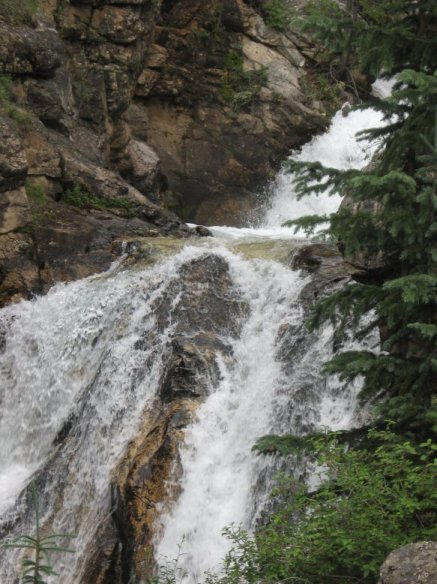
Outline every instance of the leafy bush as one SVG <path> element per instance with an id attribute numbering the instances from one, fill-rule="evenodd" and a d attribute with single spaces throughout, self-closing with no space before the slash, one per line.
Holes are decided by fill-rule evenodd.
<path id="1" fill-rule="evenodd" d="M 9 117 L 11 119 L 19 124 L 24 126 L 30 123 L 31 119 L 30 115 L 28 113 L 16 108 L 11 102 L 11 98 L 12 78 L 8 75 L 1 74 L 0 77 L 0 109 L 4 111 Z"/>
<path id="2" fill-rule="evenodd" d="M 381 564 L 391 550 L 407 543 L 437 537 L 437 497 L 435 482 L 437 466 L 435 458 L 436 444 L 429 440 L 419 443 L 401 438 L 389 430 L 370 430 L 366 438 L 366 448 L 347 449 L 332 436 L 314 439 L 313 444 L 317 457 L 322 483 L 316 492 L 311 492 L 290 477 L 284 477 L 280 480 L 277 494 L 281 501 L 267 526 L 260 529 L 253 538 L 239 528 L 225 530 L 234 545 L 225 562 L 225 576 L 214 578 L 217 584 L 232 584 L 266 582 L 298 582 L 312 584 L 332 584 L 340 582 L 370 584 L 375 582 Z"/>
<path id="3" fill-rule="evenodd" d="M 133 212 L 132 203 L 125 199 L 117 199 L 109 198 L 107 199 L 95 196 L 79 185 L 75 185 L 64 193 L 62 200 L 68 204 L 81 209 L 90 209 L 92 208 L 102 210 L 116 208 L 125 209 L 126 211 Z"/>
<path id="4" fill-rule="evenodd" d="M 258 98 L 261 88 L 267 83 L 267 73 L 265 67 L 255 70 L 245 71 L 243 66 L 244 62 L 243 55 L 233 50 L 224 57 L 223 67 L 225 72 L 221 88 L 221 93 L 225 102 L 238 112 L 247 108 Z"/>
<path id="5" fill-rule="evenodd" d="M 47 197 L 46 193 L 44 189 L 41 185 L 35 184 L 27 180 L 25 187 L 26 193 L 31 203 L 40 206 L 44 205 L 46 201 Z"/>
<path id="6" fill-rule="evenodd" d="M 5 75 L 4 74 L 0 75 L 0 105 L 6 104 L 9 103 L 12 81 L 9 75 Z"/>
<path id="7" fill-rule="evenodd" d="M 286 28 L 290 18 L 291 10 L 286 4 L 285 0 L 268 0 L 263 3 L 263 11 L 266 16 L 266 23 L 271 27 L 278 30 L 283 30 Z"/>
<path id="8" fill-rule="evenodd" d="M 8 23 L 13 25 L 24 24 L 30 24 L 38 8 L 38 0 L 0 0 L 0 18 L 2 18 Z"/>

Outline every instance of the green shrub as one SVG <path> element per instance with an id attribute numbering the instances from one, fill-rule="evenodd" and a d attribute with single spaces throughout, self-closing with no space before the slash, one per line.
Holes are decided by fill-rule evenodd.
<path id="1" fill-rule="evenodd" d="M 303 93 L 312 100 L 322 101 L 328 110 L 328 113 L 333 114 L 340 106 L 344 98 L 344 84 L 341 82 L 330 80 L 326 74 L 319 74 L 315 76 L 306 76 L 301 78 L 301 85 Z"/>
<path id="2" fill-rule="evenodd" d="M 45 208 L 48 200 L 47 195 L 43 187 L 36 183 L 31 182 L 27 179 L 25 186 L 25 188 L 29 203 L 29 207 L 31 226 L 35 227 L 40 225 L 43 220 L 52 218 L 53 212 Z"/>
<path id="3" fill-rule="evenodd" d="M 102 198 L 95 196 L 79 185 L 74 185 L 73 187 L 65 192 L 62 198 L 63 201 L 68 204 L 81 209 L 92 209 L 105 210 L 113 208 L 117 208 L 124 209 L 132 213 L 134 211 L 132 203 L 126 199 Z"/>
<path id="4" fill-rule="evenodd" d="M 229 584 L 268 582 L 297 582 L 315 584 L 353 583 L 374 584 L 381 564 L 390 551 L 401 545 L 420 540 L 437 538 L 437 494 L 435 488 L 436 465 L 435 457 L 436 445 L 430 440 L 419 444 L 388 431 L 370 430 L 366 438 L 366 448 L 358 447 L 348 450 L 333 437 L 316 438 L 313 443 L 322 474 L 322 482 L 317 492 L 310 492 L 291 477 L 282 477 L 276 495 L 281 499 L 267 526 L 260 528 L 253 539 L 241 529 L 227 529 L 226 533 L 233 543 L 233 548 L 225 561 L 225 576 L 214 578 L 216 583 Z"/>
<path id="5" fill-rule="evenodd" d="M 283 30 L 287 27 L 290 17 L 291 13 L 291 9 L 287 6 L 285 0 L 268 0 L 263 3 L 263 10 L 266 16 L 266 23 L 271 27 L 278 30 Z"/>
<path id="6" fill-rule="evenodd" d="M 23 126 L 27 124 L 31 121 L 31 117 L 28 113 L 17 108 L 12 104 L 11 100 L 12 78 L 8 75 L 0 75 L 0 110 L 6 113 L 10 119 Z"/>
<path id="7" fill-rule="evenodd" d="M 26 181 L 25 187 L 26 193 L 31 204 L 38 205 L 36 206 L 41 206 L 45 204 L 47 199 L 47 196 L 44 188 L 40 185 L 29 182 L 31 181 Z"/>
<path id="8" fill-rule="evenodd" d="M 267 71 L 266 66 L 256 70 L 244 71 L 244 59 L 242 54 L 234 50 L 230 50 L 226 55 L 223 62 L 223 67 L 225 71 L 221 88 L 221 94 L 225 102 L 236 111 L 240 111 L 248 108 L 259 96 L 261 88 L 266 85 L 267 79 Z"/>
<path id="9" fill-rule="evenodd" d="M 1 74 L 0 77 L 0 105 L 8 104 L 10 99 L 12 82 L 11 77 L 8 75 Z"/>
<path id="10" fill-rule="evenodd" d="M 38 0 L 0 0 L 0 18 L 2 18 L 8 23 L 13 25 L 26 24 L 30 24 L 38 8 Z"/>

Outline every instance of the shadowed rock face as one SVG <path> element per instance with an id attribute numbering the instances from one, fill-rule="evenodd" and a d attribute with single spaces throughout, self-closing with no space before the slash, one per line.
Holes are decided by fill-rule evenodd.
<path id="1" fill-rule="evenodd" d="M 249 218 L 257 203 L 261 185 L 275 174 L 279 163 L 290 148 L 302 144 L 312 132 L 321 128 L 326 121 L 323 105 L 303 91 L 301 81 L 305 74 L 307 44 L 291 33 L 283 34 L 268 27 L 250 4 L 241 0 L 191 0 L 187 2 L 163 2 L 155 39 L 136 86 L 133 101 L 126 115 L 135 136 L 148 141 L 159 154 L 171 191 L 167 198 L 184 218 L 200 223 L 241 225 Z M 262 81 L 256 80 L 257 71 Z"/>
<path id="2" fill-rule="evenodd" d="M 170 234 L 185 237 L 190 231 L 177 217 L 157 204 L 164 182 L 157 155 L 146 144 L 130 138 L 130 129 L 121 117 L 127 109 L 148 48 L 153 41 L 156 13 L 150 2 L 71 2 L 42 0 L 39 13 L 27 24 L 10 24 L 12 18 L 0 22 L 0 73 L 12 75 L 5 82 L 6 90 L 0 106 L 0 305 L 45 291 L 55 282 L 81 278 L 108 268 L 121 248 L 118 242 L 127 238 Z M 73 190 L 77 194 L 68 200 L 67 192 Z"/>
<path id="3" fill-rule="evenodd" d="M 163 207 L 172 207 L 183 218 L 205 223 L 242 224 L 257 206 L 259 187 L 273 175 L 285 152 L 304 141 L 327 121 L 322 104 L 302 89 L 301 80 L 312 54 L 306 42 L 290 32 L 283 34 L 268 28 L 251 3 L 240 0 L 187 0 L 156 2 L 145 0 L 40 0 L 39 13 L 22 20 L 0 11 L 0 72 L 4 96 L 0 100 L 0 305 L 47 290 L 54 282 L 82 277 L 106 269 L 120 247 L 116 242 L 133 237 L 173 234 L 183 237 L 189 234 L 181 220 Z M 66 195 L 73 189 L 93 195 L 77 200 Z"/>

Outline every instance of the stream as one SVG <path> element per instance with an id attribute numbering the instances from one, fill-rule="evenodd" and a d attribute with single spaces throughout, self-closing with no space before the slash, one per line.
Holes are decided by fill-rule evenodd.
<path id="1" fill-rule="evenodd" d="M 229 353 L 216 356 L 219 375 L 211 382 L 180 447 L 179 497 L 173 504 L 162 507 L 154 538 L 156 563 L 180 556 L 180 579 L 190 584 L 198 583 L 206 571 L 217 570 L 230 545 L 221 530 L 232 524 L 252 529 L 266 508 L 275 469 L 281 464 L 273 457 L 258 457 L 251 448 L 261 435 L 286 432 L 300 434 L 323 428 L 346 429 L 358 424 L 357 385 L 343 392 L 337 380 L 322 378 L 319 366 L 332 355 L 333 343 L 330 327 L 311 335 L 304 333 L 305 310 L 299 298 L 310 278 L 290 268 L 289 255 L 306 240 L 281 223 L 307 214 L 336 212 L 341 196 L 311 197 L 298 201 L 293 191 L 293 176 L 281 170 L 271 187 L 270 203 L 257 227 L 234 228 L 223 226 L 209 227 L 214 237 L 163 243 L 153 262 L 116 262 L 109 272 L 72 283 L 55 285 L 47 295 L 6 307 L 0 311 L 0 537 L 13 537 L 32 532 L 34 522 L 28 495 L 29 481 L 36 479 L 43 523 L 53 532 L 75 533 L 74 553 L 53 557 L 58 575 L 47 581 L 71 584 L 86 583 L 87 551 L 101 524 L 111 511 L 110 478 L 141 424 L 145 410 L 155 407 L 172 340 L 182 330 L 177 318 L 185 310 L 182 272 L 194 262 L 213 256 L 225 264 L 232 284 L 232 298 L 248 307 L 238 318 L 238 327 L 218 332 Z M 356 132 L 382 123 L 378 112 L 367 110 L 335 115 L 328 131 L 310 142 L 292 156 L 301 160 L 316 160 L 336 168 L 362 168 L 368 163 L 377 145 L 355 140 Z M 0 583 L 7 584 L 18 582 L 20 555 L 18 550 L 0 550 Z M 165 320 L 157 318 L 157 306 L 168 305 Z M 308 468 L 295 469 L 307 480 Z"/>

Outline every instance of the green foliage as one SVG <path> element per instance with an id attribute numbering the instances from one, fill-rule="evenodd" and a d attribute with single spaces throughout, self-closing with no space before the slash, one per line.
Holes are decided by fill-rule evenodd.
<path id="1" fill-rule="evenodd" d="M 437 537 L 437 494 L 435 490 L 436 461 L 435 456 L 437 446 L 430 439 L 422 443 L 401 438 L 389 430 L 380 431 L 372 430 L 366 435 L 367 447 L 348 449 L 332 435 L 313 439 L 312 444 L 320 471 L 321 483 L 316 492 L 309 492 L 303 484 L 284 476 L 279 483 L 277 495 L 280 501 L 267 526 L 261 527 L 253 538 L 241 529 L 227 529 L 226 533 L 233 543 L 233 549 L 225 560 L 225 576 L 216 579 L 217 584 L 231 584 L 267 582 L 298 582 L 310 584 L 332 584 L 340 582 L 372 584 L 376 581 L 380 565 L 391 550 L 406 543 Z"/>
<path id="2" fill-rule="evenodd" d="M 316 228 L 328 222 L 331 219 L 327 216 L 311 215 L 306 215 L 308 216 L 303 216 L 296 220 L 288 220 L 281 225 L 284 227 L 293 227 L 295 228 L 294 232 L 297 233 L 300 229 L 308 236 L 313 235 Z"/>
<path id="3" fill-rule="evenodd" d="M 184 542 L 184 537 L 178 545 L 178 552 L 175 558 L 162 557 L 158 567 L 159 575 L 148 579 L 147 584 L 178 584 L 184 582 L 187 576 L 186 571 L 181 564 L 181 559 L 184 554 L 182 550 Z M 145 563 L 151 571 L 154 564 L 153 553 L 152 549 L 148 549 L 146 555 Z"/>
<path id="4" fill-rule="evenodd" d="M 0 105 L 7 104 L 9 103 L 12 83 L 11 76 L 2 74 L 0 77 Z"/>
<path id="5" fill-rule="evenodd" d="M 29 201 L 29 205 L 31 224 L 34 227 L 40 225 L 43 220 L 51 217 L 51 212 L 46 208 L 48 200 L 47 194 L 42 186 L 37 183 L 26 180 L 25 187 L 26 193 Z"/>
<path id="6" fill-rule="evenodd" d="M 12 25 L 27 24 L 31 24 L 34 16 L 38 8 L 38 0 L 0 0 L 0 18 L 4 19 L 5 22 Z"/>
<path id="7" fill-rule="evenodd" d="M 98 197 L 90 193 L 81 186 L 75 184 L 72 188 L 65 191 L 62 199 L 65 203 L 81 209 L 93 209 L 104 210 L 116 208 L 123 209 L 132 214 L 134 211 L 132 203 L 125 199 L 103 198 Z"/>
<path id="8" fill-rule="evenodd" d="M 221 88 L 221 93 L 224 100 L 227 104 L 237 111 L 248 109 L 258 97 L 261 89 L 267 82 L 267 74 L 265 66 L 259 69 L 247 71 L 244 70 L 244 59 L 242 54 L 234 50 L 228 52 L 223 61 L 224 75 Z"/>
<path id="9" fill-rule="evenodd" d="M 1 74 L 0 77 L 0 109 L 4 111 L 8 115 L 10 119 L 23 126 L 28 124 L 30 120 L 29 114 L 19 109 L 12 105 L 11 100 L 12 79 L 9 75 L 5 75 Z"/>
<path id="10" fill-rule="evenodd" d="M 57 575 L 52 566 L 50 556 L 59 553 L 74 553 L 74 550 L 58 545 L 58 540 L 74 538 L 76 536 L 69 534 L 55 534 L 43 536 L 41 532 L 38 497 L 35 485 L 32 483 L 32 498 L 35 515 L 35 521 L 36 525 L 35 536 L 23 535 L 9 543 L 3 544 L 3 547 L 25 550 L 33 554 L 33 557 L 26 556 L 22 561 L 22 567 L 21 584 L 46 584 L 45 576 Z"/>
<path id="11" fill-rule="evenodd" d="M 372 325 L 382 330 L 382 354 L 349 352 L 337 355 L 325 369 L 348 380 L 356 376 L 364 376 L 363 398 L 370 399 L 384 397 L 399 407 L 399 416 L 393 415 L 401 424 L 421 426 L 426 412 L 436 391 L 437 347 L 431 332 L 436 325 L 437 287 L 436 269 L 437 265 L 437 150 L 434 142 L 437 89 L 437 75 L 408 69 L 400 73 L 392 97 L 375 105 L 392 121 L 386 127 L 368 131 L 364 135 L 380 139 L 381 148 L 372 171 L 364 173 L 356 170 L 342 171 L 323 167 L 318 163 L 291 162 L 289 168 L 297 173 L 295 186 L 300 197 L 312 192 L 347 193 L 350 204 L 331 216 L 329 233 L 333 240 L 340 242 L 342 250 L 347 257 L 364 256 L 380 267 L 372 283 L 354 284 L 321 301 L 315 308 L 311 323 L 313 329 L 329 319 L 342 334 L 350 325 L 359 339 L 370 329 L 361 318 L 367 313 L 373 312 Z M 305 226 L 308 232 L 327 217 L 310 217 L 293 223 Z M 405 407 L 413 402 L 414 408 Z"/>
<path id="12" fill-rule="evenodd" d="M 331 60 L 337 57 L 345 64 L 349 57 L 353 57 L 353 62 L 359 65 L 361 70 L 377 75 L 382 71 L 405 68 L 433 71 L 435 66 L 435 36 L 437 17 L 434 0 L 363 0 L 359 2 L 351 0 L 349 10 L 342 9 L 341 4 L 333 0 L 318 0 L 307 3 L 305 17 L 301 22 L 301 26 L 304 31 L 311 33 L 320 45 L 324 46 L 331 56 Z"/>
<path id="13" fill-rule="evenodd" d="M 204 38 L 211 38 L 217 41 L 224 36 L 225 28 L 223 22 L 223 8 L 222 3 L 217 3 L 211 15 L 211 19 L 206 25 L 205 30 L 199 31 L 199 35 L 204 36 Z"/>
<path id="14" fill-rule="evenodd" d="M 289 7 L 287 7 L 285 0 L 268 0 L 262 4 L 264 14 L 266 15 L 266 22 L 269 26 L 273 28 L 281 31 L 286 29 L 291 15 L 291 11 Z"/>
<path id="15" fill-rule="evenodd" d="M 27 196 L 31 202 L 39 206 L 46 204 L 47 196 L 43 187 L 40 185 L 32 183 L 29 181 L 27 181 L 25 187 Z"/>

